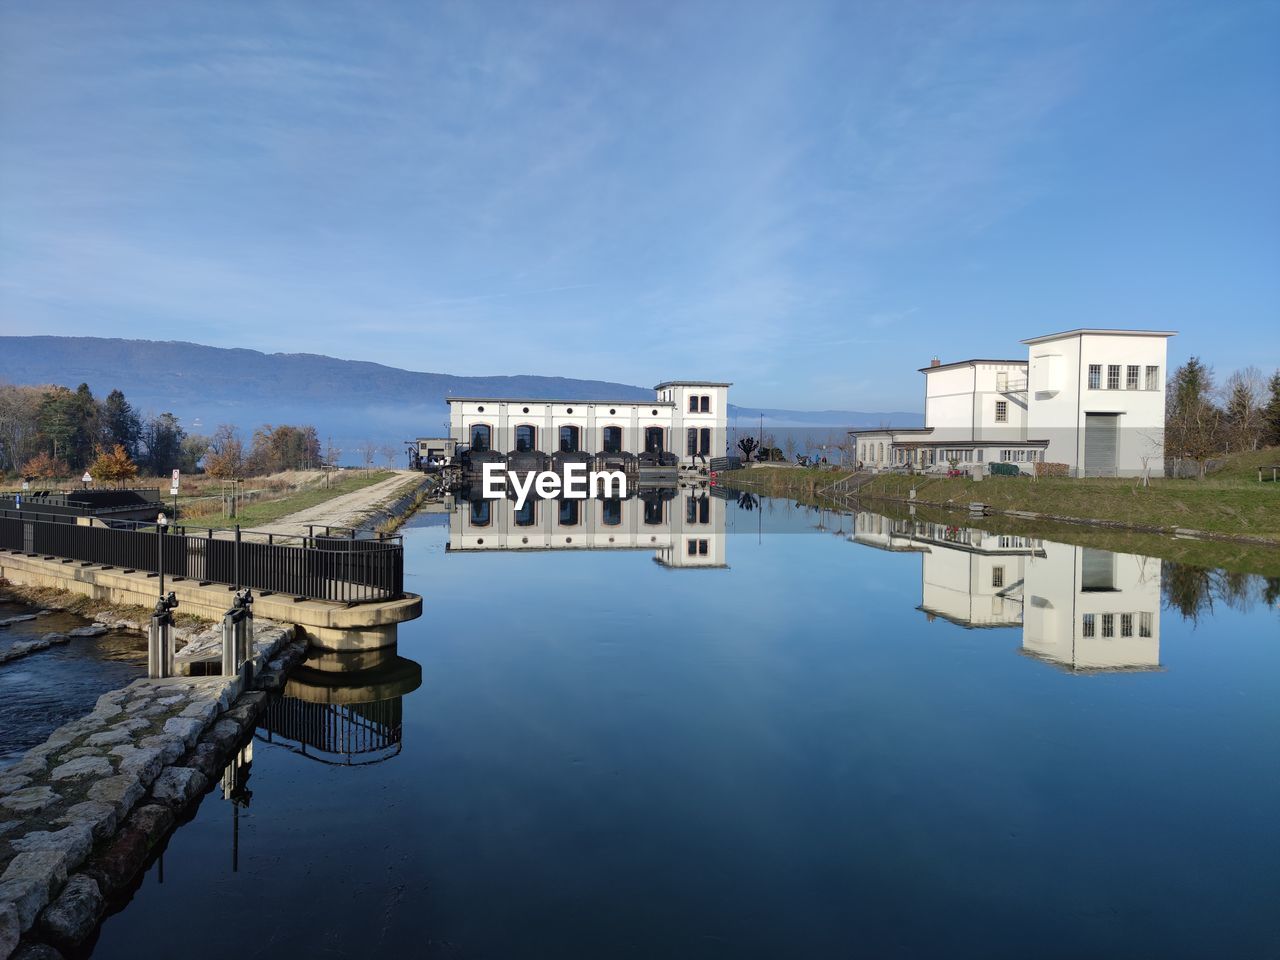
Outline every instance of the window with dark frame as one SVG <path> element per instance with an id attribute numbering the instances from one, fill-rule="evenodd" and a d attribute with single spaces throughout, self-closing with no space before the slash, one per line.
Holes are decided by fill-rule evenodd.
<path id="1" fill-rule="evenodd" d="M 577 452 L 580 448 L 580 430 L 578 426 L 574 425 L 562 425 L 559 429 L 559 450 L 562 452 Z"/>
<path id="2" fill-rule="evenodd" d="M 529 452 L 533 452 L 536 448 L 536 427 L 528 424 L 521 424 L 516 427 L 515 432 L 515 450 L 522 453 Z"/>
<path id="3" fill-rule="evenodd" d="M 1102 368 L 1100 364 L 1090 364 L 1088 368 L 1088 389 L 1100 389 L 1101 385 L 1101 374 Z"/>
<path id="4" fill-rule="evenodd" d="M 700 412 L 706 413 L 710 411 L 710 397 L 706 395 L 700 397 Z"/>
<path id="5" fill-rule="evenodd" d="M 603 450 L 607 453 L 617 453 L 622 451 L 622 429 L 620 426 L 613 425 L 604 427 L 603 432 Z"/>
<path id="6" fill-rule="evenodd" d="M 1108 365 L 1107 378 L 1107 390 L 1120 390 L 1121 364 Z"/>

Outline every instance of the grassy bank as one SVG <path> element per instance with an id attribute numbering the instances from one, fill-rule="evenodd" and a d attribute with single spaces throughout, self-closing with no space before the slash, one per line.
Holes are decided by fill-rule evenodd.
<path id="1" fill-rule="evenodd" d="M 981 502 L 1001 511 L 1015 510 L 1042 514 L 1034 520 L 1000 515 L 984 518 L 982 526 L 998 532 L 1027 535 L 1244 572 L 1280 575 L 1280 485 L 1257 482 L 1255 461 L 1277 462 L 1280 452 L 1274 449 L 1238 458 L 1205 481 L 1156 479 L 1145 489 L 1130 479 L 1045 479 L 989 477 L 979 482 L 961 478 L 884 476 L 873 479 L 858 491 L 869 507 L 892 516 L 905 509 L 912 486 L 916 491 L 917 512 L 927 509 L 966 511 L 971 502 Z M 780 467 L 761 467 L 721 474 L 722 484 L 821 506 L 840 508 L 844 505 L 822 494 L 825 489 L 848 472 Z M 1175 528 L 1193 529 L 1257 542 L 1198 541 L 1173 536 Z M 1102 521 L 1109 526 L 1082 526 L 1080 521 Z"/>
<path id="2" fill-rule="evenodd" d="M 326 487 L 323 477 L 317 477 L 316 481 L 302 487 L 282 490 L 242 504 L 237 518 L 226 518 L 221 515 L 218 501 L 205 501 L 216 513 L 184 509 L 181 499 L 179 505 L 182 514 L 182 523 L 193 526 L 226 529 L 238 524 L 243 527 L 253 527 L 272 523 L 295 512 L 319 505 L 332 498 L 357 491 L 393 476 L 392 471 L 373 471 L 367 474 L 354 471 L 335 473 Z"/>

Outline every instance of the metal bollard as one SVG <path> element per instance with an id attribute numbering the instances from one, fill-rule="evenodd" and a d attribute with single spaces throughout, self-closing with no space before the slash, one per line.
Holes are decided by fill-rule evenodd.
<path id="1" fill-rule="evenodd" d="M 179 603 L 171 591 L 167 597 L 162 597 L 158 600 L 150 621 L 148 636 L 148 677 L 155 679 L 171 677 L 175 675 L 173 625 L 173 611 Z"/>
<path id="2" fill-rule="evenodd" d="M 246 690 L 252 683 L 252 664 L 251 660 L 253 627 L 252 603 L 253 599 L 251 590 L 247 589 L 236 595 L 232 607 L 223 617 L 223 645 L 222 672 L 224 676 L 242 676 Z"/>

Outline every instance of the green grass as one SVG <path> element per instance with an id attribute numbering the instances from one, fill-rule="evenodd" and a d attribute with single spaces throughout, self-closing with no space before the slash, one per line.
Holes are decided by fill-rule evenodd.
<path id="1" fill-rule="evenodd" d="M 905 510 L 911 488 L 915 487 L 918 509 L 966 510 L 971 502 L 981 502 L 1001 511 L 1016 510 L 1043 514 L 1034 520 L 995 515 L 984 519 L 981 526 L 1001 532 L 1015 533 L 1239 571 L 1280 575 L 1280 484 L 1256 482 L 1258 464 L 1280 463 L 1280 449 L 1275 448 L 1231 457 L 1225 467 L 1203 481 L 1157 479 L 1145 488 L 1132 479 L 1032 479 L 1028 477 L 986 477 L 979 483 L 966 478 L 878 476 L 859 489 L 859 497 L 881 513 Z M 721 474 L 723 484 L 837 509 L 843 505 L 822 495 L 822 491 L 849 471 L 763 467 Z M 1242 544 L 1174 538 L 1175 527 L 1260 541 Z M 1083 526 L 1052 518 L 1107 522 L 1107 527 Z"/>
<path id="2" fill-rule="evenodd" d="M 265 499 L 243 504 L 238 518 L 227 518 L 217 514 L 184 518 L 181 522 L 194 528 L 228 529 L 237 524 L 247 529 L 272 523 L 295 512 L 315 506 L 340 495 L 351 493 L 379 482 L 395 475 L 390 471 L 374 471 L 366 475 L 352 471 L 344 471 L 336 475 L 328 487 L 323 484 L 287 493 L 277 499 Z"/>

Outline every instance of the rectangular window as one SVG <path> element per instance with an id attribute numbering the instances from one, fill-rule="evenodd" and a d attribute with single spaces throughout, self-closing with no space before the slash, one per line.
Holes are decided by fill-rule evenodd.
<path id="1" fill-rule="evenodd" d="M 1121 366 L 1117 364 L 1108 365 L 1107 378 L 1107 390 L 1116 390 L 1120 389 Z"/>
<path id="2" fill-rule="evenodd" d="M 982 448 L 978 448 L 976 451 L 976 461 L 982 464 L 984 456 L 984 452 Z"/>
<path id="3" fill-rule="evenodd" d="M 1126 371 L 1126 389 L 1131 390 L 1135 390 L 1139 389 L 1139 374 L 1140 368 L 1136 365 L 1128 365 Z"/>
<path id="4" fill-rule="evenodd" d="M 1091 613 L 1082 615 L 1082 636 L 1085 638 L 1093 638 L 1095 635 L 1095 615 Z"/>
<path id="5" fill-rule="evenodd" d="M 697 429 L 692 427 L 687 429 L 687 455 L 692 456 L 698 454 L 697 443 Z"/>
<path id="6" fill-rule="evenodd" d="M 1144 612 L 1140 614 L 1139 631 L 1139 636 L 1145 638 L 1150 638 L 1153 634 L 1153 615 L 1149 612 Z"/>
<path id="7" fill-rule="evenodd" d="M 1133 635 L 1133 615 L 1128 613 L 1120 614 L 1120 634 L 1122 638 L 1131 638 Z"/>
<path id="8" fill-rule="evenodd" d="M 1008 401 L 996 401 L 995 406 L 995 421 L 999 423 L 1004 423 L 1008 422 Z"/>
<path id="9" fill-rule="evenodd" d="M 994 566 L 992 569 L 992 586 L 995 588 L 1002 588 L 1004 585 L 1004 566 Z"/>
<path id="10" fill-rule="evenodd" d="M 710 397 L 705 395 L 700 398 L 700 411 L 705 413 L 710 411 Z"/>
<path id="11" fill-rule="evenodd" d="M 697 540 L 693 539 L 689 539 L 687 542 L 687 556 L 695 556 L 697 553 Z"/>
<path id="12" fill-rule="evenodd" d="M 1108 639 L 1114 638 L 1114 614 L 1102 614 L 1102 637 Z"/>
<path id="13" fill-rule="evenodd" d="M 1088 370 L 1088 389 L 1100 389 L 1101 385 L 1101 364 L 1090 364 Z"/>
<path id="14" fill-rule="evenodd" d="M 1145 389 L 1151 391 L 1159 390 L 1159 366 L 1154 365 L 1146 366 L 1146 378 Z"/>
<path id="15" fill-rule="evenodd" d="M 689 412 L 695 413 L 698 412 L 698 397 L 694 395 L 690 395 L 689 400 Z"/>
<path id="16" fill-rule="evenodd" d="M 705 557 L 708 553 L 708 540 L 704 539 L 700 539 L 698 542 L 698 554 Z"/>

